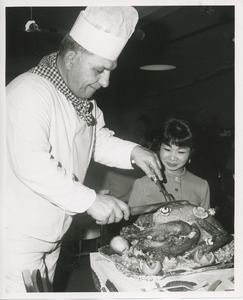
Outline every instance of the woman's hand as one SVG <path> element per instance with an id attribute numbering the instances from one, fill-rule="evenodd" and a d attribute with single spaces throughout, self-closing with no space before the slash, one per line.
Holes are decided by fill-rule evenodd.
<path id="1" fill-rule="evenodd" d="M 136 164 L 139 167 L 144 171 L 149 178 L 151 178 L 156 174 L 160 180 L 163 180 L 162 175 L 160 170 L 162 166 L 160 161 L 158 157 L 155 153 L 150 150 L 138 145 L 134 147 L 131 154 L 131 158 Z"/>
<path id="2" fill-rule="evenodd" d="M 126 203 L 111 196 L 97 194 L 95 202 L 93 203 L 87 211 L 88 214 L 96 220 L 96 223 L 102 225 L 106 224 L 117 223 L 124 218 L 126 220 L 128 220 L 130 215 L 130 210 L 127 204 Z"/>

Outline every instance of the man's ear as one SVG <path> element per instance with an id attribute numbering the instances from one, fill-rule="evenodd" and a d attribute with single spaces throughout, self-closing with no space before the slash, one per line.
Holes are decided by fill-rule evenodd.
<path id="1" fill-rule="evenodd" d="M 70 50 L 66 52 L 64 59 L 67 69 L 69 69 L 69 71 L 75 62 L 76 55 L 77 55 L 75 51 L 71 50 Z"/>

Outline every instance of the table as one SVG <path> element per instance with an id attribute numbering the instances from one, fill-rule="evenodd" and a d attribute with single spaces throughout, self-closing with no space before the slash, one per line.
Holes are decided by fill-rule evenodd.
<path id="1" fill-rule="evenodd" d="M 117 269 L 115 263 L 111 260 L 105 256 L 97 252 L 93 253 L 90 253 L 90 263 L 95 284 L 97 289 L 103 292 L 158 292 L 161 294 L 158 289 L 158 286 L 163 286 L 167 283 L 175 280 L 180 280 L 194 282 L 198 284 L 204 281 L 210 284 L 197 290 L 198 291 L 207 291 L 207 287 L 216 280 L 219 279 L 222 281 L 218 286 L 215 291 L 226 291 L 230 294 L 230 291 L 234 291 L 234 283 L 230 280 L 234 275 L 234 268 L 215 270 L 207 271 L 200 273 L 185 275 L 167 277 L 157 281 L 151 280 L 147 280 L 136 278 L 129 277 L 125 276 L 122 272 Z"/>

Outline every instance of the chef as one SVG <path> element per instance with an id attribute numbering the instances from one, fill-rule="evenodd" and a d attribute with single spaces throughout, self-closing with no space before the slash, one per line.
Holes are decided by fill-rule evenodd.
<path id="1" fill-rule="evenodd" d="M 136 164 L 150 177 L 155 173 L 162 179 L 160 170 L 161 166 L 157 156 L 152 152 L 134 143 L 117 138 L 112 131 L 105 127 L 103 114 L 92 97 L 97 89 L 108 87 L 111 71 L 117 67 L 117 58 L 135 29 L 139 13 L 132 7 L 110 7 L 88 7 L 80 13 L 69 34 L 65 36 L 58 51 L 43 58 L 37 66 L 13 80 L 7 87 L 6 121 L 7 147 L 7 183 L 6 204 L 7 208 L 6 227 L 6 292 L 26 292 L 22 276 L 23 270 L 39 269 L 45 286 L 51 289 L 62 238 L 70 226 L 74 214 L 86 212 L 100 224 L 108 224 L 129 218 L 130 211 L 126 203 L 107 195 L 98 195 L 94 190 L 82 185 L 91 159 L 108 166 L 132 170 L 132 161 Z"/>

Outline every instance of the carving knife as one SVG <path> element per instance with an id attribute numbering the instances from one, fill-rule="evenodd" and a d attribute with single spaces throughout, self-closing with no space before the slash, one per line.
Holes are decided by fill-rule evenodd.
<path id="1" fill-rule="evenodd" d="M 160 207 L 162 207 L 166 205 L 166 202 L 160 202 L 158 203 L 150 204 L 146 205 L 136 206 L 130 207 L 130 212 L 132 216 L 140 215 L 142 214 L 149 213 L 157 211 Z"/>

